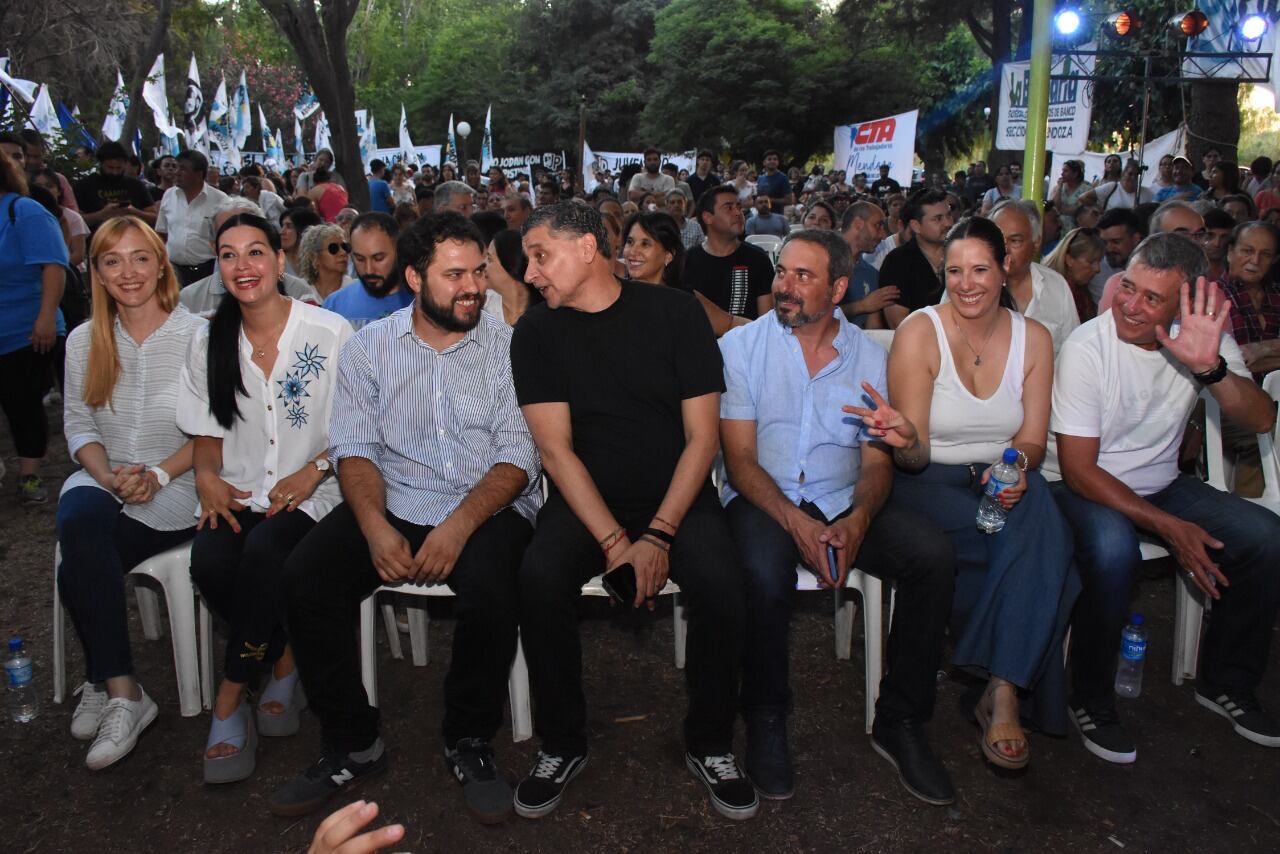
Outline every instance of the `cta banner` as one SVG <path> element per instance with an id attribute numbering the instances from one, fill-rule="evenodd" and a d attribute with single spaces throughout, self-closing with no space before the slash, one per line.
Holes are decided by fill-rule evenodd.
<path id="1" fill-rule="evenodd" d="M 1083 79 L 1051 79 L 1050 84 L 1046 150 L 1063 153 L 1078 152 L 1084 149 L 1088 140 L 1093 101 L 1093 82 Z M 1003 150 L 1025 150 L 1027 130 L 1027 114 L 1030 85 L 1030 62 L 1006 63 L 1002 66 L 999 111 L 994 147 Z M 1093 73 L 1096 57 L 1066 54 L 1053 57 L 1051 73 L 1055 75 L 1085 75 Z M 1096 49 L 1096 43 L 1090 43 L 1081 49 L 1091 51 Z"/>
<path id="2" fill-rule="evenodd" d="M 834 133 L 834 165 L 845 172 L 849 182 L 857 172 L 864 172 L 873 180 L 879 176 L 878 169 L 883 162 L 890 165 L 890 177 L 906 188 L 912 184 L 914 149 L 918 110 L 897 115 L 836 127 Z"/>

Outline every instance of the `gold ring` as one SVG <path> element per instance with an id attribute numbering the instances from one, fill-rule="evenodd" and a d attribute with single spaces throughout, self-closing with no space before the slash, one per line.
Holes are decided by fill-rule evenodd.
<path id="1" fill-rule="evenodd" d="M 292 493 L 289 494 L 285 496 L 286 503 L 292 503 L 294 496 Z"/>

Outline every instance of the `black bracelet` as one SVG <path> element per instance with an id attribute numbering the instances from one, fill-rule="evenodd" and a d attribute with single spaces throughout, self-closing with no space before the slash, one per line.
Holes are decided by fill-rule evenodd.
<path id="1" fill-rule="evenodd" d="M 1215 384 L 1225 378 L 1228 372 L 1228 366 L 1225 357 L 1220 355 L 1219 362 L 1215 368 L 1209 371 L 1197 374 L 1192 374 L 1194 379 L 1203 386 L 1207 386 Z"/>
<path id="2" fill-rule="evenodd" d="M 674 544 L 674 535 L 662 530 L 651 527 L 644 529 L 643 534 L 651 536 L 669 545 Z"/>

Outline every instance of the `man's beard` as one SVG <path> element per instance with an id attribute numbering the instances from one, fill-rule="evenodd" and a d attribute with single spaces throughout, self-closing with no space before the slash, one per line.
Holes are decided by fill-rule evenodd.
<path id="1" fill-rule="evenodd" d="M 479 299 L 474 317 L 468 320 L 459 320 L 454 311 L 455 304 L 462 295 L 457 296 L 446 306 L 442 306 L 431 299 L 428 293 L 425 281 L 418 299 L 420 309 L 425 317 L 439 327 L 449 332 L 467 332 L 474 328 L 478 323 L 481 317 L 483 300 Z"/>
<path id="2" fill-rule="evenodd" d="M 372 298 L 381 298 L 387 296 L 401 284 L 401 278 L 398 271 L 394 271 L 387 277 L 358 275 L 359 280 L 366 291 Z"/>
<path id="3" fill-rule="evenodd" d="M 826 316 L 825 312 L 807 314 L 803 312 L 803 303 L 799 300 L 778 294 L 775 298 L 775 317 L 782 327 L 793 329 L 819 321 Z M 780 309 L 785 305 L 796 306 L 795 314 L 784 315 Z"/>

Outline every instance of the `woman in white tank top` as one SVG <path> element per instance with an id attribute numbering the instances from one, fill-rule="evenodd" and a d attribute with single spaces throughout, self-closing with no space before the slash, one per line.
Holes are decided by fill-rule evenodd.
<path id="1" fill-rule="evenodd" d="M 945 530 L 955 550 L 958 569 L 951 631 L 957 641 L 953 663 L 987 680 L 974 712 L 983 729 L 981 748 L 990 761 L 1007 768 L 1023 768 L 1029 760 L 1028 741 L 1019 716 L 1034 717 L 1041 730 L 1066 734 L 1066 697 L 1060 642 L 1080 583 L 1071 567 L 1072 535 L 1038 471 L 1047 443 L 1053 360 L 1052 342 L 1046 328 L 1010 309 L 1005 287 L 1006 255 L 1001 231 L 986 219 L 969 218 L 955 225 L 944 243 L 944 272 L 949 302 L 917 311 L 898 328 L 887 369 L 892 406 L 879 400 L 875 411 L 848 406 L 846 410 L 863 416 L 871 433 L 893 447 L 898 470 L 892 499 L 927 515 Z M 979 531 L 975 519 L 989 469 L 1007 447 L 1019 451 L 1020 482 L 1000 493 L 1000 502 L 1009 513 L 1004 529 L 992 535 Z"/>

